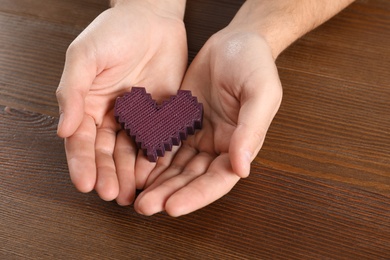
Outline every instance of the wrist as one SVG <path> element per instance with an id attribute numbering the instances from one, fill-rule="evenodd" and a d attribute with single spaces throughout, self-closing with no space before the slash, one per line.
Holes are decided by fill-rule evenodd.
<path id="1" fill-rule="evenodd" d="M 289 1 L 281 0 L 266 1 L 258 0 L 247 0 L 240 9 L 228 27 L 234 30 L 245 30 L 250 32 L 254 32 L 261 35 L 267 42 L 271 49 L 274 59 L 293 42 L 303 35 L 326 21 L 353 1 L 353 0 L 324 1 L 322 0 L 293 0 Z"/>
<path id="2" fill-rule="evenodd" d="M 149 8 L 159 14 L 165 16 L 178 19 L 183 20 L 184 16 L 186 1 L 187 0 L 111 0 L 110 3 L 111 7 L 114 7 L 120 5 L 133 4 L 137 3 L 145 5 L 148 5 Z"/>
<path id="3" fill-rule="evenodd" d="M 296 39 L 300 37 L 302 33 L 299 33 L 298 28 L 293 26 L 293 21 L 289 20 L 286 14 L 279 11 L 285 8 L 282 5 L 289 1 L 279 1 L 282 3 L 272 4 L 266 3 L 266 1 L 246 1 L 237 13 L 231 22 L 228 26 L 228 29 L 232 31 L 244 31 L 257 34 L 262 37 L 266 41 L 270 48 L 274 59 Z"/>

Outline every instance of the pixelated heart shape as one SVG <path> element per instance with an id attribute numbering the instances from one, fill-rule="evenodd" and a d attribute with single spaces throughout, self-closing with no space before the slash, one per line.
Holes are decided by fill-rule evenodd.
<path id="1" fill-rule="evenodd" d="M 201 129 L 202 125 L 203 111 L 203 105 L 197 101 L 197 97 L 192 96 L 191 91 L 179 90 L 176 95 L 170 97 L 170 99 L 165 101 L 159 106 L 146 91 L 143 87 L 132 87 L 131 91 L 122 96 L 117 98 L 115 105 L 114 112 L 115 117 L 127 134 L 132 137 L 139 149 L 142 149 L 145 155 L 152 162 L 156 162 L 158 156 L 164 156 L 166 150 L 171 151 L 173 145 L 179 145 L 181 141 L 186 139 L 188 135 L 194 134 L 196 129 Z"/>

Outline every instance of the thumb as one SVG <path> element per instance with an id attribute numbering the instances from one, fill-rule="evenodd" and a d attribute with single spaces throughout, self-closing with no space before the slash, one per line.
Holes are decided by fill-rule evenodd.
<path id="1" fill-rule="evenodd" d="M 56 92 L 57 99 L 59 106 L 60 117 L 57 132 L 60 137 L 65 138 L 71 136 L 77 129 L 79 127 L 84 116 L 84 110 L 85 98 L 96 75 L 96 62 L 85 52 L 83 53 L 80 48 L 71 45 L 68 49 L 62 77 Z"/>
<path id="2" fill-rule="evenodd" d="M 244 178 L 248 176 L 250 172 L 250 165 L 263 145 L 266 133 L 280 105 L 282 96 L 282 88 L 278 77 L 273 81 L 261 86 L 257 85 L 252 88 L 249 86 L 245 86 L 240 100 L 241 106 L 238 118 L 237 127 L 232 136 L 229 148 L 229 155 L 233 170 L 238 176 Z"/>

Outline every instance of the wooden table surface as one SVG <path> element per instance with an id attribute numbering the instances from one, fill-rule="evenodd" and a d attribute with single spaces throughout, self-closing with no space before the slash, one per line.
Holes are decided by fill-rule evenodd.
<path id="1" fill-rule="evenodd" d="M 97 0 L 0 0 L 0 259 L 272 259 L 390 259 L 390 0 L 365 0 L 357 1 L 331 20 L 297 41 L 278 58 L 277 63 L 284 90 L 284 100 L 268 134 L 264 147 L 253 163 L 250 177 L 241 181 L 230 193 L 212 205 L 186 216 L 173 218 L 163 214 L 147 217 L 138 215 L 132 207 L 120 207 L 114 202 L 103 202 L 95 193 L 83 194 L 76 191 L 69 179 L 62 139 L 56 136 L 58 106 L 54 95 L 62 70 L 66 47 L 97 15 L 108 7 L 107 1 Z M 242 2 L 230 0 L 188 1 L 186 19 L 191 60 L 209 36 L 227 24 Z"/>

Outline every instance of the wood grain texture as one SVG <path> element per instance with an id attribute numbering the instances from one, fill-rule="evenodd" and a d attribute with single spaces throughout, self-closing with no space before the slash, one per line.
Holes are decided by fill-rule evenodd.
<path id="1" fill-rule="evenodd" d="M 244 180 L 227 196 L 211 206 L 190 215 L 177 219 L 161 214 L 148 218 L 137 215 L 131 207 L 120 207 L 113 203 L 100 201 L 95 194 L 78 194 L 71 185 L 67 173 L 61 141 L 55 136 L 56 119 L 49 116 L 1 107 L 0 121 L 3 126 L 0 130 L 0 142 L 4 148 L 0 151 L 2 169 L 0 194 L 2 200 L 0 241 L 2 245 L 0 252 L 3 256 L 35 259 L 39 257 L 95 258 L 121 259 L 131 255 L 149 258 L 237 258 L 278 257 L 288 259 L 339 257 L 369 259 L 380 258 L 389 254 L 390 229 L 389 216 L 390 201 L 388 197 L 331 181 L 321 181 L 310 176 L 299 176 L 286 172 L 267 169 L 255 161 L 251 178 Z M 12 130 L 16 128 L 30 129 L 26 132 Z"/>
<path id="2" fill-rule="evenodd" d="M 78 34 L 101 12 L 108 7 L 107 1 L 70 1 L 52 0 L 48 1 L 8 0 L 0 0 L 0 22 L 1 26 L 0 43 L 0 101 L 2 105 L 48 114 L 53 116 L 58 114 L 58 108 L 55 93 L 62 71 L 67 47 Z"/>
<path id="3" fill-rule="evenodd" d="M 291 70 L 318 75 L 327 78 L 333 78 L 352 83 L 360 83 L 367 84 L 367 91 L 372 86 L 387 88 L 390 84 L 389 69 L 390 65 L 390 49 L 388 46 L 390 42 L 390 34 L 387 32 L 390 25 L 390 8 L 387 0 L 382 1 L 357 1 L 340 14 L 310 33 L 290 47 L 285 54 L 280 56 L 277 63 L 279 68 L 283 68 Z"/>
<path id="4" fill-rule="evenodd" d="M 107 1 L 91 0 L 0 0 L 0 251 L 0 259 L 390 259 L 390 253 L 390 34 L 390 2 L 386 0 L 364 0 L 356 2 L 331 20 L 297 41 L 278 58 L 277 64 L 284 91 L 283 103 L 269 131 L 263 148 L 253 163 L 250 177 L 241 181 L 229 194 L 212 205 L 189 215 L 175 219 L 163 214 L 147 217 L 137 215 L 132 207 L 121 207 L 112 202 L 101 201 L 95 193 L 79 194 L 70 183 L 62 141 L 56 135 L 58 109 L 54 94 L 61 74 L 66 47 L 94 17 L 107 8 Z M 209 36 L 226 25 L 243 1 L 215 0 L 188 1 L 185 20 L 187 29 L 190 60 L 194 57 Z"/>

